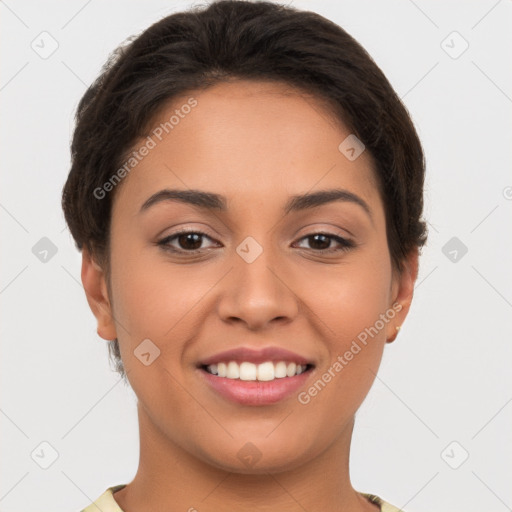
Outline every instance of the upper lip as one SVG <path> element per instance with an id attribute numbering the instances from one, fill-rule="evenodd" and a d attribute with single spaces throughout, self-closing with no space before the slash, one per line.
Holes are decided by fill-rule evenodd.
<path id="1" fill-rule="evenodd" d="M 206 366 L 223 362 L 234 361 L 240 363 L 245 361 L 257 364 L 263 363 L 269 361 L 277 362 L 281 361 L 294 362 L 303 365 L 313 365 L 312 361 L 305 357 L 283 348 L 272 346 L 262 348 L 240 347 L 220 352 L 201 360 L 198 366 Z"/>

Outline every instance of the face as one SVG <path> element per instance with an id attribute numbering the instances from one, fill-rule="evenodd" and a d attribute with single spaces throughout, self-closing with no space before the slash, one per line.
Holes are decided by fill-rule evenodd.
<path id="1" fill-rule="evenodd" d="M 378 368 L 386 341 L 392 340 L 405 317 L 412 296 L 416 257 L 411 255 L 402 274 L 393 271 L 387 242 L 384 210 L 368 151 L 355 158 L 338 148 L 351 132 L 331 120 L 319 102 L 274 83 L 239 81 L 183 96 L 162 112 L 154 127 L 166 122 L 179 109 L 171 131 L 159 137 L 150 134 L 155 144 L 117 187 L 112 213 L 111 234 L 111 293 L 109 297 L 102 269 L 85 252 L 82 277 L 90 305 L 98 320 L 98 332 L 104 339 L 118 338 L 124 367 L 138 400 L 141 437 L 148 436 L 204 462 L 229 471 L 253 473 L 294 468 L 319 456 L 351 433 L 354 415 L 370 388 Z M 182 108 L 192 96 L 197 102 L 193 108 Z M 306 364 L 299 375 L 294 364 Z M 244 378 L 232 378 L 239 369 Z M 149 141 L 143 138 L 134 149 Z"/>

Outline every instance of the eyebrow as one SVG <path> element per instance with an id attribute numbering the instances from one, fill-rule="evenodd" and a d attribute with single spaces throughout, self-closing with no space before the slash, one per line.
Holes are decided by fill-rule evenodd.
<path id="1" fill-rule="evenodd" d="M 203 209 L 210 210 L 227 211 L 227 201 L 225 196 L 214 193 L 196 190 L 163 189 L 150 196 L 144 203 L 140 209 L 140 213 L 144 212 L 154 205 L 163 202 L 179 202 L 195 206 Z M 358 205 L 372 218 L 372 213 L 370 208 L 366 202 L 359 196 L 347 190 L 341 189 L 329 189 L 309 193 L 291 196 L 284 207 L 285 214 L 304 210 L 317 207 L 337 201 L 346 202 Z"/>

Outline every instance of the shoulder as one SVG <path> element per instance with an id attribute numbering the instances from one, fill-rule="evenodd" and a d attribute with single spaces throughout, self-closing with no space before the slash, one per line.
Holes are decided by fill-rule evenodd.
<path id="1" fill-rule="evenodd" d="M 387 502 L 378 496 L 373 494 L 365 493 L 359 493 L 367 498 L 371 502 L 376 504 L 380 506 L 381 512 L 406 512 L 402 510 Z"/>
<path id="2" fill-rule="evenodd" d="M 118 485 L 112 486 L 107 489 L 93 502 L 85 508 L 79 512 L 98 512 L 99 509 L 102 512 L 124 512 L 119 506 L 113 496 L 116 491 L 121 489 L 127 485 L 125 484 L 120 484 Z"/>

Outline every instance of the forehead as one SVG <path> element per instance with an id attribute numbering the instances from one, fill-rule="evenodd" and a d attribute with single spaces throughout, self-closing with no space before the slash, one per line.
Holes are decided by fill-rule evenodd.
<path id="1" fill-rule="evenodd" d="M 351 161 L 339 147 L 351 134 L 350 130 L 332 115 L 324 101 L 277 82 L 257 82 L 240 80 L 216 85 L 205 90 L 189 92 L 167 103 L 153 121 L 146 138 L 140 139 L 134 147 L 135 152 L 144 145 L 153 146 L 123 180 L 116 203 L 140 206 L 149 195 L 163 188 L 199 189 L 220 193 L 230 198 L 230 203 L 266 205 L 281 202 L 281 196 L 307 192 L 312 190 L 343 187 L 364 197 L 367 202 L 378 201 L 372 156 L 366 150 L 356 159 Z"/>

